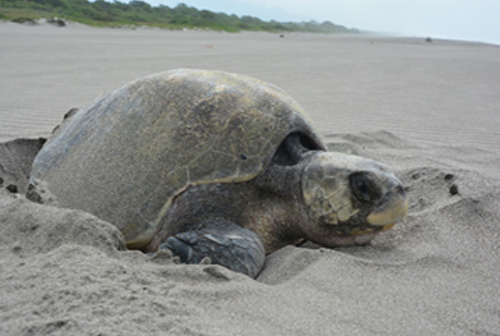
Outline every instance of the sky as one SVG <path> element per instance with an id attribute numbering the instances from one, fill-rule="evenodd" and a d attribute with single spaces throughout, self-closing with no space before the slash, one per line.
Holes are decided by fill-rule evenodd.
<path id="1" fill-rule="evenodd" d="M 328 21 L 348 27 L 382 33 L 391 33 L 409 36 L 416 36 L 486 42 L 500 44 L 500 0 L 143 0 L 155 6 L 162 4 L 174 8 L 180 1 L 201 10 L 202 9 L 230 14 L 255 16 L 263 20 L 290 21 L 298 22 L 314 20 L 319 22 Z"/>

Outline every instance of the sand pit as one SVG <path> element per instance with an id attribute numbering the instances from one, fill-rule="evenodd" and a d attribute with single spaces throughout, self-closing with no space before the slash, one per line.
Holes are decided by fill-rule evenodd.
<path id="1" fill-rule="evenodd" d="M 257 33 L 229 34 L 211 32 L 95 29 L 72 24 L 64 28 L 0 23 L 0 141 L 0 176 L 3 180 L 0 190 L 0 335 L 125 335 L 132 334 L 171 335 L 500 335 L 500 261 L 500 170 L 500 113 L 500 48 L 492 45 L 418 39 L 291 34 L 284 36 Z M 257 281 L 214 265 L 176 265 L 167 256 L 152 258 L 136 251 L 126 251 L 121 233 L 113 226 L 87 213 L 34 204 L 23 197 L 30 164 L 41 143 L 37 138 L 48 137 L 64 113 L 138 77 L 180 67 L 216 69 L 243 73 L 277 84 L 304 106 L 331 149 L 370 157 L 387 163 L 409 189 L 410 207 L 407 219 L 366 246 L 331 250 L 315 246 L 287 247 L 270 255 Z M 9 192 L 9 185 L 17 185 L 19 193 Z"/>

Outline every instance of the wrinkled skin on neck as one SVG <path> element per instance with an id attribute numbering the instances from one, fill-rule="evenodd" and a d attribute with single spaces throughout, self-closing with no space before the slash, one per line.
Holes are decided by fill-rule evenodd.
<path id="1" fill-rule="evenodd" d="M 403 186 L 399 180 L 382 164 L 372 160 L 346 154 L 296 148 L 292 141 L 289 151 L 279 150 L 269 167 L 253 180 L 239 183 L 227 183 L 209 184 L 190 187 L 175 198 L 171 208 L 162 222 L 162 228 L 146 250 L 153 251 L 168 237 L 177 233 L 196 229 L 195 223 L 221 218 L 254 231 L 262 242 L 267 254 L 289 244 L 296 244 L 306 239 L 327 247 L 358 245 L 366 244 L 379 233 L 388 229 L 404 218 L 407 208 L 407 201 Z"/>

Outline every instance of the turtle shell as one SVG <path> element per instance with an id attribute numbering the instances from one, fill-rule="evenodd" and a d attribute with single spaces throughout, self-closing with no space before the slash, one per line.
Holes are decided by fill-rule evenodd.
<path id="1" fill-rule="evenodd" d="M 31 182 L 42 199 L 62 207 L 82 209 L 112 223 L 122 231 L 129 247 L 139 248 L 147 244 L 158 230 L 159 223 L 168 211 L 174 197 L 191 186 L 209 183 L 233 183 L 251 180 L 266 168 L 281 142 L 292 132 L 302 132 L 320 147 L 325 148 L 301 108 L 292 98 L 275 86 L 243 75 L 214 71 L 181 69 L 149 76 L 135 81 L 100 98 L 79 111 L 63 123 L 44 146 L 34 161 Z"/>

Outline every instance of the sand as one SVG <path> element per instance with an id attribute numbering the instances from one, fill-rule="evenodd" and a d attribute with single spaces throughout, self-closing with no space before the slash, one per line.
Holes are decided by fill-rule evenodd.
<path id="1" fill-rule="evenodd" d="M 446 335 L 500 335 L 500 93 L 500 46 L 439 40 L 428 43 L 422 38 L 288 34 L 282 39 L 276 34 L 254 33 L 228 34 L 218 32 L 100 29 L 71 24 L 63 29 L 48 25 L 30 26 L 0 22 L 0 176 L 4 180 L 0 190 L 0 335 Z M 304 106 L 331 149 L 371 157 L 388 164 L 409 189 L 410 203 L 408 218 L 364 247 L 325 249 L 310 244 L 300 247 L 289 246 L 267 257 L 265 268 L 256 280 L 213 265 L 179 266 L 166 256 L 150 257 L 136 251 L 126 251 L 120 232 L 112 225 L 84 212 L 40 205 L 27 201 L 23 195 L 31 162 L 41 142 L 13 139 L 47 137 L 64 113 L 138 77 L 180 67 L 215 69 L 244 73 L 273 83 L 283 88 Z M 20 192 L 14 194 L 5 187 L 16 184 Z"/>

